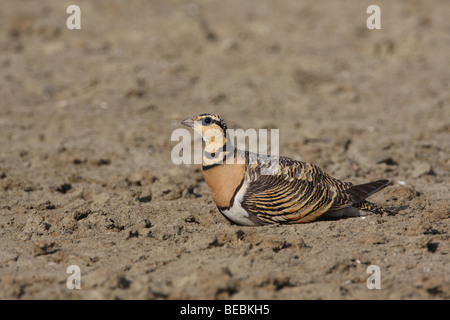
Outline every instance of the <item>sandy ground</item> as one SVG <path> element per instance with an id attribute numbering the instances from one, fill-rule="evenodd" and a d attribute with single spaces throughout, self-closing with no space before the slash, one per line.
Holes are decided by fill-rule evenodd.
<path id="1" fill-rule="evenodd" d="M 2 1 L 0 14 L 0 298 L 44 299 L 450 299 L 450 212 L 450 1 L 375 1 L 381 7 L 381 30 L 368 30 L 366 9 L 374 1 L 271 1 L 267 0 L 227 1 L 76 1 L 81 9 L 81 30 L 66 29 L 68 1 Z M 169 154 L 176 143 L 169 138 L 183 118 L 205 112 L 219 113 L 232 128 L 280 128 L 280 154 L 318 164 L 335 177 L 357 183 L 386 178 L 392 183 L 370 200 L 386 206 L 409 206 L 395 216 L 369 216 L 288 226 L 242 227 L 229 224 L 217 211 L 198 165 L 173 165 Z M 81 270 L 81 290 L 67 289 L 68 267 L 76 264 Z M 381 289 L 369 290 L 366 285 L 369 265 L 380 266 Z"/>

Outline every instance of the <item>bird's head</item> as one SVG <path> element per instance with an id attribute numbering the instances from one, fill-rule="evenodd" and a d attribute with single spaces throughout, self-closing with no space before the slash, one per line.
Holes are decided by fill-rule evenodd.
<path id="1" fill-rule="evenodd" d="M 226 135 L 227 125 L 221 117 L 217 115 L 208 113 L 204 113 L 193 117 L 185 119 L 182 123 L 183 124 L 191 127 L 200 134 L 205 142 L 209 143 L 213 143 L 224 144 L 226 141 Z"/>
<path id="2" fill-rule="evenodd" d="M 227 125 L 221 117 L 213 114 L 205 113 L 186 119 L 181 123 L 191 127 L 202 136 L 202 138 L 205 142 L 205 147 L 203 153 L 202 161 L 204 170 L 218 164 L 222 164 L 229 153 L 233 148 L 227 145 Z"/>

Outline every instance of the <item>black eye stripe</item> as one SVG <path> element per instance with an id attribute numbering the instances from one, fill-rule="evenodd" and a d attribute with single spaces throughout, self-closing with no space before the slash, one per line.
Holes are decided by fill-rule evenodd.
<path id="1" fill-rule="evenodd" d="M 212 123 L 216 124 L 221 128 L 225 130 L 227 128 L 224 128 L 224 125 L 221 121 L 213 119 Z"/>
<path id="2" fill-rule="evenodd" d="M 219 120 L 214 119 L 210 117 L 206 118 L 204 118 L 202 122 L 203 122 L 203 123 L 208 125 L 215 124 L 222 128 L 224 127 L 223 123 Z"/>
<path id="3" fill-rule="evenodd" d="M 227 129 L 227 125 L 226 124 L 219 116 L 207 113 L 205 113 L 197 116 L 198 121 L 204 126 L 208 126 L 212 124 L 215 124 L 225 131 Z M 208 117 L 211 121 L 209 122 L 205 121 Z"/>

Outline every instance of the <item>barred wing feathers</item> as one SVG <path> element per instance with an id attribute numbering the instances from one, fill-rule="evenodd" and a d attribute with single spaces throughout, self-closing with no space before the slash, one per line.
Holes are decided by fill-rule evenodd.
<path id="1" fill-rule="evenodd" d="M 248 160 L 246 180 L 250 182 L 246 193 L 241 204 L 244 209 L 266 223 L 299 223 L 313 221 L 325 212 L 344 208 L 361 201 L 370 195 L 382 189 L 387 183 L 386 179 L 354 187 L 351 182 L 344 182 L 330 176 L 317 166 L 306 162 L 296 161 L 283 157 L 276 158 L 270 157 L 261 157 L 251 153 L 246 155 Z M 261 171 L 269 169 L 273 171 L 270 175 L 261 175 Z M 278 159 L 278 165 L 274 166 L 269 160 Z"/>

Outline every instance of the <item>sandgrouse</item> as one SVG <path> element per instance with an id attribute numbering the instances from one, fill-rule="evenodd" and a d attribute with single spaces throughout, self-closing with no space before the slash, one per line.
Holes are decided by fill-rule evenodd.
<path id="1" fill-rule="evenodd" d="M 206 144 L 202 158 L 202 167 L 205 180 L 210 189 L 213 199 L 219 210 L 227 219 L 239 225 L 261 225 L 277 223 L 281 224 L 292 223 L 304 223 L 313 221 L 321 216 L 338 217 L 343 215 L 358 216 L 367 212 L 392 214 L 393 212 L 365 200 L 369 196 L 382 189 L 388 184 L 389 180 L 380 180 L 368 183 L 357 185 L 348 182 L 344 182 L 332 177 L 316 165 L 283 157 L 261 155 L 237 149 L 233 146 L 227 133 L 227 126 L 223 119 L 217 115 L 205 113 L 184 120 L 182 124 L 192 127 L 201 135 Z"/>

